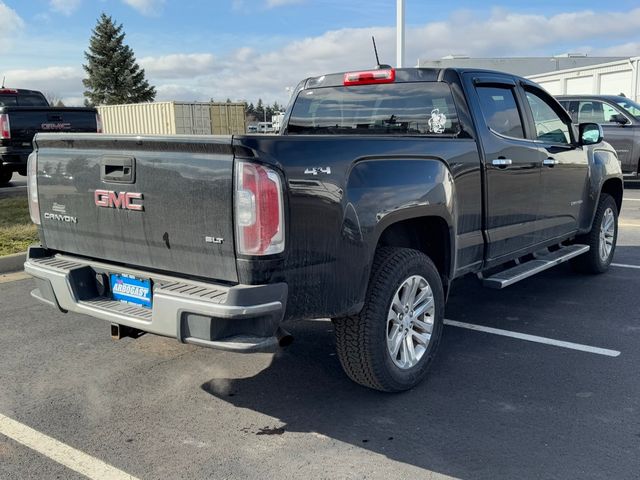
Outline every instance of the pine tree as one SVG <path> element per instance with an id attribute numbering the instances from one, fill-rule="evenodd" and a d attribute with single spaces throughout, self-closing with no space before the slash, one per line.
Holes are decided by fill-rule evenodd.
<path id="1" fill-rule="evenodd" d="M 88 64 L 82 66 L 89 77 L 82 80 L 86 90 L 84 94 L 90 104 L 97 105 L 107 105 L 144 102 L 150 102 L 155 99 L 156 91 L 145 78 L 145 71 L 137 64 L 133 50 L 123 42 L 125 35 L 122 24 L 116 25 L 110 16 L 102 13 L 92 33 L 89 46 L 89 51 L 84 53 Z"/>
<path id="2" fill-rule="evenodd" d="M 263 102 L 261 98 L 259 98 L 255 108 L 255 115 L 258 117 L 259 121 L 264 121 L 264 114 L 265 116 L 264 106 Z"/>

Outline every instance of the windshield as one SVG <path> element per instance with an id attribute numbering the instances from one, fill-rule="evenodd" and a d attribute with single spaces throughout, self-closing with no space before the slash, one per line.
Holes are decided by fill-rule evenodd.
<path id="1" fill-rule="evenodd" d="M 49 105 L 45 98 L 41 95 L 35 94 L 0 94 L 0 106 L 25 106 L 48 107 Z"/>
<path id="2" fill-rule="evenodd" d="M 632 115 L 637 118 L 640 119 L 640 105 L 630 100 L 620 100 L 616 102 L 616 103 Z"/>
<path id="3" fill-rule="evenodd" d="M 328 87 L 304 90 L 297 97 L 289 120 L 287 130 L 289 134 L 386 134 L 409 135 L 456 135 L 459 131 L 459 124 L 449 84 L 441 82 L 418 82 L 336 87 Z"/>

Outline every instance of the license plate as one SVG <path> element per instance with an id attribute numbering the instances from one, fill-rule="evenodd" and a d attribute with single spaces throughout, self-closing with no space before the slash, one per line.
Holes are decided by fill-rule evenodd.
<path id="1" fill-rule="evenodd" d="M 152 305 L 152 296 L 151 281 L 147 279 L 141 279 L 127 275 L 117 274 L 110 274 L 110 284 L 113 299 L 124 302 L 142 306 L 150 309 Z"/>

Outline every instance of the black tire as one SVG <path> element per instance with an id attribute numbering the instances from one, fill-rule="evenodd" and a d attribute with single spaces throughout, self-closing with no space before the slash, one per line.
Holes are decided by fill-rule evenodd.
<path id="1" fill-rule="evenodd" d="M 5 169 L 1 167 L 0 168 L 0 187 L 3 187 L 7 185 L 10 181 L 12 177 L 13 173 L 11 170 Z"/>
<path id="2" fill-rule="evenodd" d="M 571 260 L 571 265 L 575 271 L 582 273 L 600 274 L 607 271 L 612 261 L 615 251 L 618 233 L 618 210 L 617 205 L 613 197 L 603 192 L 600 197 L 597 209 L 594 218 L 591 231 L 588 234 L 577 237 L 574 243 L 589 245 L 590 251 Z M 606 258 L 602 257 L 600 251 L 602 241 L 600 233 L 605 214 L 609 209 L 613 212 L 614 224 L 613 244 L 610 252 Z"/>
<path id="3" fill-rule="evenodd" d="M 429 257 L 419 251 L 405 248 L 381 247 L 376 253 L 363 309 L 359 314 L 333 320 L 338 358 L 348 376 L 358 384 L 374 389 L 387 392 L 395 392 L 407 390 L 415 386 L 425 377 L 435 355 L 442 335 L 445 302 L 441 278 L 437 269 Z M 434 306 L 433 325 L 430 339 L 424 352 L 418 362 L 412 368 L 402 369 L 395 364 L 387 347 L 387 318 L 391 303 L 397 291 L 403 283 L 413 275 L 419 275 L 427 281 L 433 294 Z"/>

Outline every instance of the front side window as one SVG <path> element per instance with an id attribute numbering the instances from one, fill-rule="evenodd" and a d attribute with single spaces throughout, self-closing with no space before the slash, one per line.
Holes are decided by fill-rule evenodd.
<path id="1" fill-rule="evenodd" d="M 606 103 L 602 103 L 603 107 L 604 121 L 606 123 L 615 123 L 615 118 L 620 115 L 625 116 L 619 110 L 612 106 Z"/>
<path id="2" fill-rule="evenodd" d="M 569 127 L 546 100 L 534 93 L 527 91 L 526 96 L 527 100 L 532 112 L 535 126 L 535 135 L 537 140 L 551 143 L 564 144 L 569 144 L 571 140 L 569 131 Z"/>
<path id="3" fill-rule="evenodd" d="M 509 87 L 491 87 L 479 86 L 477 91 L 480 101 L 482 112 L 486 122 L 490 129 L 499 134 L 515 138 L 524 138 L 524 132 L 520 115 L 515 98 L 513 88 Z"/>
<path id="4" fill-rule="evenodd" d="M 315 88 L 301 91 L 295 101 L 287 127 L 288 134 L 335 134 L 422 135 L 454 135 L 459 133 L 460 127 L 449 84 L 441 82 L 416 82 Z"/>

